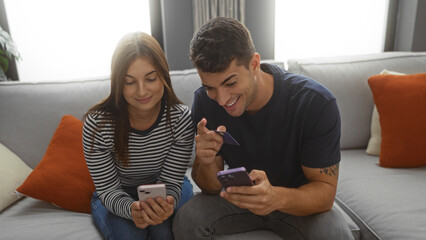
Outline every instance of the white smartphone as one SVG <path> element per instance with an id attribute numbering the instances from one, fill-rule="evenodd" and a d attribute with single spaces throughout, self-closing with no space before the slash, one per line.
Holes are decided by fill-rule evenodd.
<path id="1" fill-rule="evenodd" d="M 158 197 L 160 197 L 164 199 L 166 199 L 166 188 L 165 184 L 148 184 L 146 185 L 141 185 L 137 188 L 138 196 L 140 201 L 145 201 L 149 198 L 153 198 L 154 199 Z"/>

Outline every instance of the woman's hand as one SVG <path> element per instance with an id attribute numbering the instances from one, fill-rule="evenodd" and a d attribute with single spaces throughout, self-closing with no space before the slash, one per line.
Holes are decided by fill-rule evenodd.
<path id="1" fill-rule="evenodd" d="M 131 215 L 136 227 L 143 229 L 147 227 L 149 225 L 144 219 L 142 215 L 142 211 L 143 212 L 141 203 L 138 201 L 136 201 L 132 203 L 131 208 Z"/>
<path id="2" fill-rule="evenodd" d="M 174 209 L 174 198 L 171 196 L 167 196 L 166 199 L 160 198 L 162 197 L 158 197 L 155 199 L 149 198 L 145 201 L 140 201 L 141 209 L 142 207 L 141 215 L 143 220 L 145 224 L 152 225 L 157 225 L 168 219 L 173 213 Z"/>

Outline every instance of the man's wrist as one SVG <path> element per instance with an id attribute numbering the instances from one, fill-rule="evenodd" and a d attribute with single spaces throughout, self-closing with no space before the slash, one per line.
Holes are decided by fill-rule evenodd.
<path id="1" fill-rule="evenodd" d="M 273 195 L 274 202 L 273 209 L 281 212 L 286 212 L 286 208 L 287 210 L 289 206 L 289 204 L 287 200 L 289 199 L 284 196 L 290 196 L 286 193 L 284 193 L 290 189 L 284 187 L 272 186 L 271 192 Z"/>
<path id="2" fill-rule="evenodd" d="M 222 188 L 216 176 L 217 174 L 220 170 L 217 165 L 217 164 L 214 163 L 210 164 L 205 164 L 200 162 L 195 170 L 195 177 L 194 179 L 197 184 L 203 191 L 209 194 L 217 194 Z"/>

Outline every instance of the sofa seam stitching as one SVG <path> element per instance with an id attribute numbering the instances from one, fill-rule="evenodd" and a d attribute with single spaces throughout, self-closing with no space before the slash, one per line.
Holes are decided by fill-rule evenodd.
<path id="1" fill-rule="evenodd" d="M 356 213 L 350 208 L 349 208 L 347 204 L 346 204 L 336 196 L 335 199 L 338 203 L 339 204 L 343 205 L 343 207 L 349 211 L 355 216 L 356 216 L 359 221 L 375 236 L 379 239 L 381 240 L 382 239 L 367 223 Z"/>

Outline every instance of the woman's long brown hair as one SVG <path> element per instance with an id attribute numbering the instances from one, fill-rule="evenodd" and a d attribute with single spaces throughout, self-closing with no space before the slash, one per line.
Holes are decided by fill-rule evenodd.
<path id="1" fill-rule="evenodd" d="M 157 41 L 151 36 L 145 33 L 139 32 L 126 34 L 118 44 L 113 54 L 111 66 L 111 91 L 108 97 L 92 107 L 88 110 L 83 119 L 85 120 L 90 113 L 101 111 L 106 113 L 107 121 L 112 124 L 114 131 L 114 151 L 113 155 L 118 163 L 126 168 L 129 164 L 129 155 L 128 142 L 130 130 L 130 125 L 129 116 L 127 108 L 127 103 L 123 95 L 123 90 L 125 82 L 125 77 L 128 69 L 133 61 L 140 57 L 147 59 L 153 65 L 164 85 L 164 94 L 162 99 L 166 102 L 166 123 L 171 131 L 170 116 L 170 110 L 171 106 L 181 103 L 174 92 L 171 82 L 168 64 L 163 51 Z M 99 126 L 107 124 L 106 122 Z"/>

